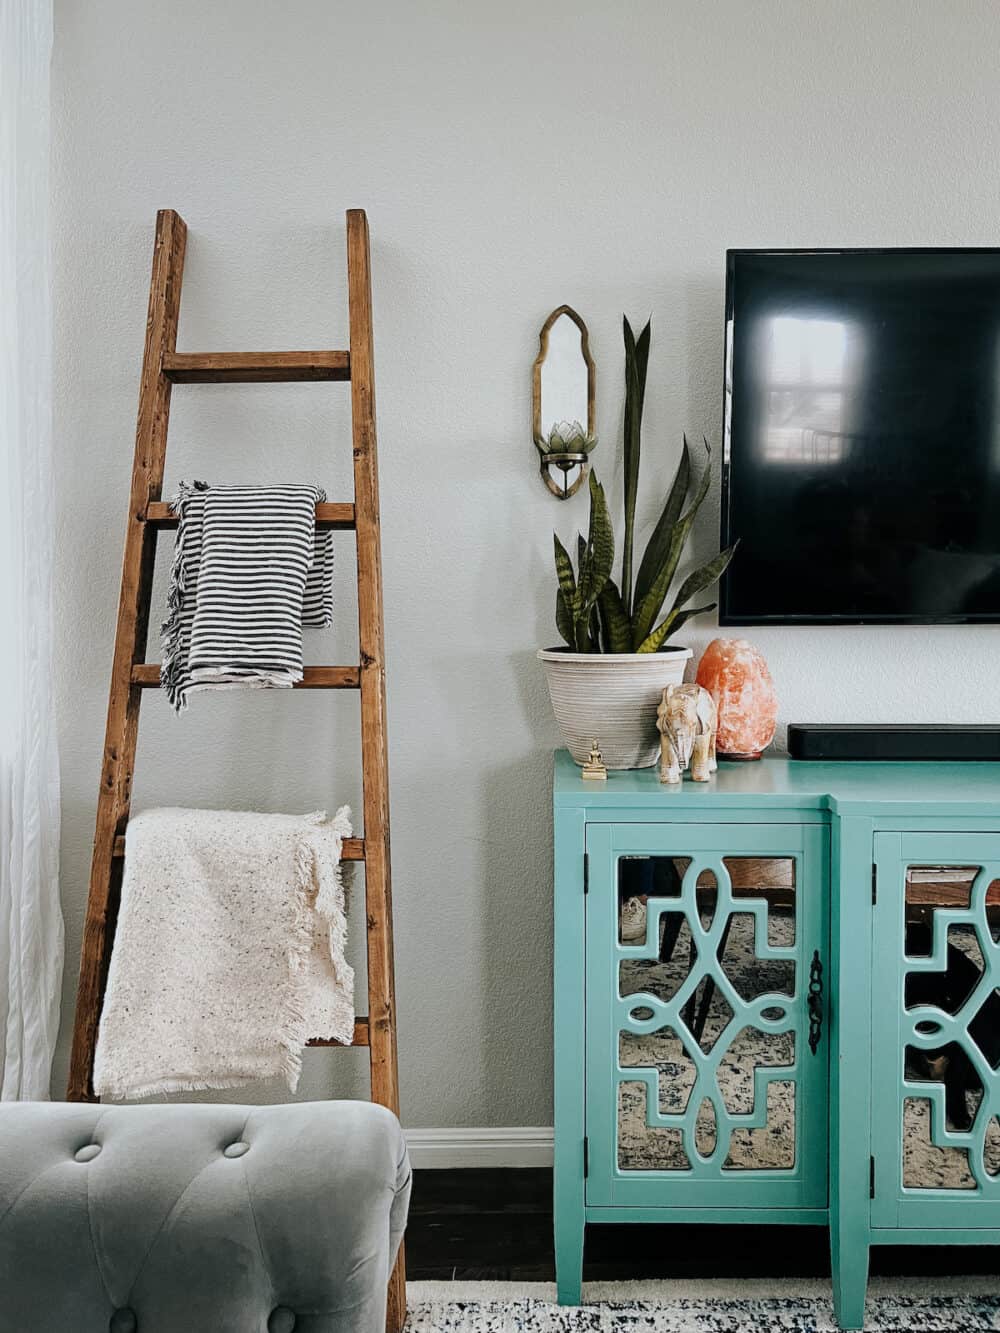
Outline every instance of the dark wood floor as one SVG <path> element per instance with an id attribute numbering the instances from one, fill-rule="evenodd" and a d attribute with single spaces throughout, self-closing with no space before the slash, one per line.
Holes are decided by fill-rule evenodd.
<path id="1" fill-rule="evenodd" d="M 416 1171 L 406 1240 L 408 1277 L 414 1280 L 484 1280 L 553 1281 L 554 1275 L 550 1171 L 530 1169 Z M 588 1227 L 584 1273 L 585 1281 L 670 1277 L 824 1276 L 829 1274 L 828 1237 L 824 1228 L 775 1226 L 595 1225 Z M 989 1247 L 920 1247 L 873 1247 L 871 1269 L 874 1274 L 997 1274 L 1000 1270 L 1000 1249 Z"/>

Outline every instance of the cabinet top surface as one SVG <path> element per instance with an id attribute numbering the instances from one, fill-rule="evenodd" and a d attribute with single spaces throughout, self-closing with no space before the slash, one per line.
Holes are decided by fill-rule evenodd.
<path id="1" fill-rule="evenodd" d="M 901 815 L 1000 818 L 1000 763 L 974 762 L 811 762 L 774 756 L 751 762 L 720 761 L 718 771 L 708 783 L 695 783 L 687 776 L 681 784 L 660 784 L 657 767 L 609 773 L 606 781 L 585 780 L 566 749 L 555 753 L 554 796 L 556 807 L 648 809 L 652 819 L 683 810 L 687 815 L 698 810 L 778 808 L 860 814 L 895 812 Z"/>

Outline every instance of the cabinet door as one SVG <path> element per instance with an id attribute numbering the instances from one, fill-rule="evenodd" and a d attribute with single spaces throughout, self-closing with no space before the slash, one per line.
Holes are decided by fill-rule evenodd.
<path id="1" fill-rule="evenodd" d="M 879 833 L 875 838 L 877 899 L 874 911 L 872 1137 L 875 1172 L 872 1222 L 875 1227 L 1000 1227 L 1000 907 L 1000 834 Z"/>
<path id="2" fill-rule="evenodd" d="M 827 1199 L 828 1051 L 826 1003 L 828 830 L 821 825 L 671 824 L 588 824 L 589 891 L 587 898 L 587 1204 L 659 1207 L 824 1207 Z"/>

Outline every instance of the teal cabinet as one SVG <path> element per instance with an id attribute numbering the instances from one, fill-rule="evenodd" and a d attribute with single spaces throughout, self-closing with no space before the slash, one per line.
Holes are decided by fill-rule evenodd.
<path id="1" fill-rule="evenodd" d="M 882 1243 L 1000 1243 L 1000 918 L 1000 765 L 809 764 L 777 759 L 722 765 L 711 783 L 663 787 L 654 770 L 611 774 L 606 783 L 585 782 L 565 751 L 558 753 L 555 772 L 555 1240 L 560 1301 L 578 1303 L 587 1222 L 819 1223 L 829 1227 L 835 1310 L 842 1328 L 862 1328 L 870 1245 Z"/>

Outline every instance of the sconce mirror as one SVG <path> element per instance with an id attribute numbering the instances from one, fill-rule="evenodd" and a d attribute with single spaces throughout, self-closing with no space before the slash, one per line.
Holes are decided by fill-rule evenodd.
<path id="1" fill-rule="evenodd" d="M 589 453 L 596 443 L 594 428 L 596 371 L 589 350 L 588 331 L 582 319 L 570 306 L 563 305 L 552 312 L 542 327 L 539 336 L 539 352 L 533 366 L 533 438 L 540 455 L 540 471 L 547 487 L 556 498 L 567 499 L 579 489 L 587 473 Z"/>

